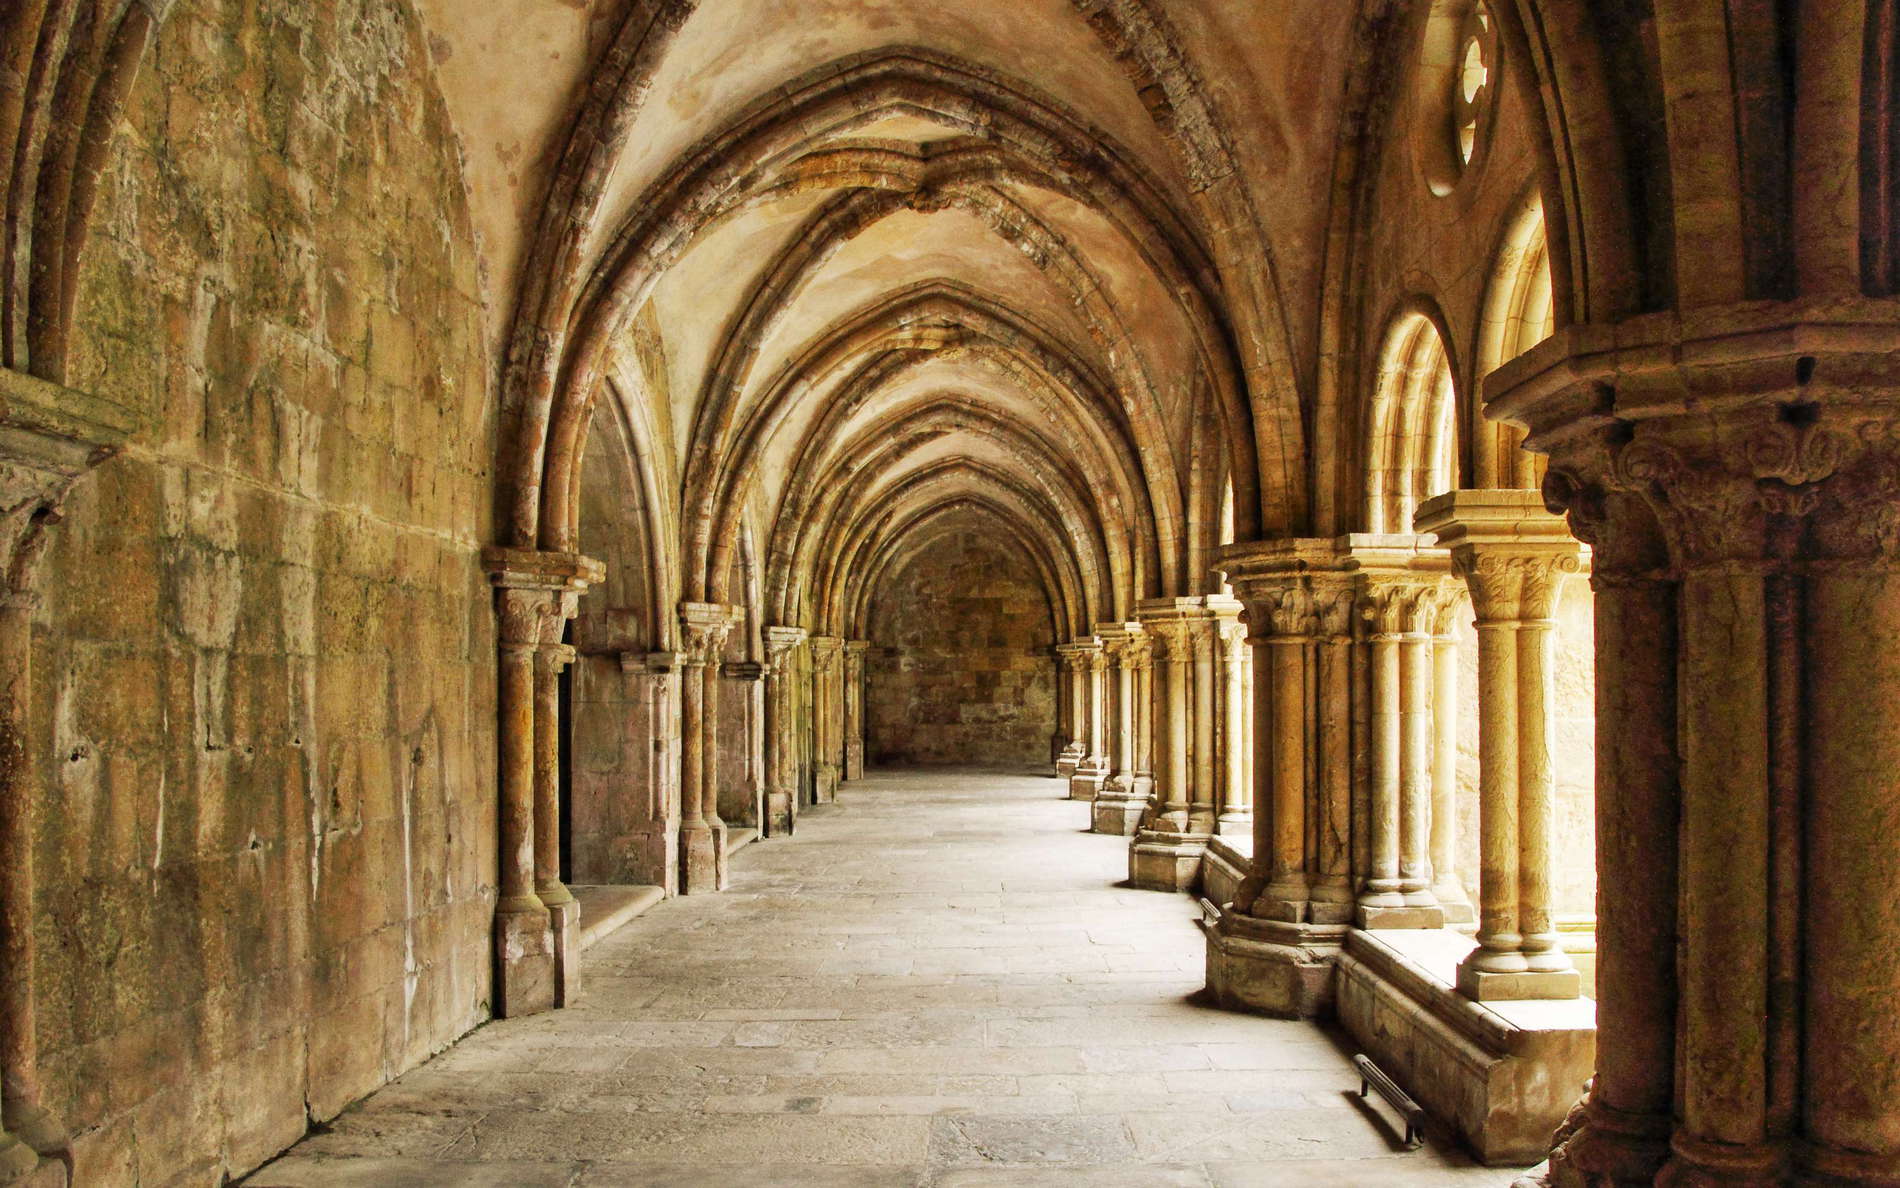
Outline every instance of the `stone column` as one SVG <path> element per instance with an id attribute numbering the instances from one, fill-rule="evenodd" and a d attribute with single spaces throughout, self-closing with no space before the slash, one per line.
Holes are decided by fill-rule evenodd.
<path id="1" fill-rule="evenodd" d="M 1143 806 L 1137 825 L 1153 808 L 1155 796 L 1154 753 L 1154 643 L 1144 630 L 1134 641 L 1133 651 L 1135 666 L 1135 774 L 1130 795 Z"/>
<path id="2" fill-rule="evenodd" d="M 1666 595 L 1640 584 L 1598 604 L 1600 661 L 1622 650 L 1637 667 L 1630 692 L 1600 672 L 1600 874 L 1598 990 L 1605 1040 L 1584 1125 L 1552 1160 L 1558 1183 L 1892 1184 L 1900 1158 L 1900 1023 L 1891 1007 L 1900 990 L 1900 843 L 1894 775 L 1900 762 L 1900 466 L 1900 394 L 1891 303 L 1759 304 L 1572 329 L 1499 374 L 1492 408 L 1529 427 L 1529 446 L 1552 454 L 1545 496 L 1601 554 L 1659 534 L 1674 578 L 1672 692 L 1640 649 L 1669 642 Z M 1657 1172 L 1657 1092 L 1665 1060 L 1675 1090 L 1667 1162 Z M 1637 856 L 1647 863 L 1627 889 L 1612 882 Z M 1618 699 L 1656 701 L 1645 721 Z M 1628 1050 L 1612 1023 L 1634 1023 Z"/>
<path id="3" fill-rule="evenodd" d="M 1235 587 L 1245 601 L 1247 620 L 1263 677 L 1262 697 L 1256 701 L 1256 741 L 1259 767 L 1265 774 L 1258 784 L 1253 815 L 1253 869 L 1234 897 L 1234 910 L 1253 917 L 1297 923 L 1305 920 L 1310 887 L 1307 866 L 1308 736 L 1307 660 L 1310 642 L 1317 627 L 1311 591 L 1302 576 L 1270 575 L 1237 577 Z"/>
<path id="4" fill-rule="evenodd" d="M 840 637 L 816 636 L 811 638 L 813 665 L 813 695 L 812 722 L 814 746 L 815 784 L 814 796 L 817 803 L 835 802 L 842 774 L 841 763 L 842 744 L 841 673 L 844 641 Z"/>
<path id="5" fill-rule="evenodd" d="M 1083 692 L 1083 720 L 1085 727 L 1086 752 L 1071 776 L 1069 786 L 1071 799 L 1093 801 L 1108 776 L 1106 682 L 1108 659 L 1103 642 L 1092 637 L 1086 641 L 1077 641 L 1078 672 Z"/>
<path id="6" fill-rule="evenodd" d="M 1582 549 L 1560 518 L 1541 511 L 1541 495 L 1526 491 L 1458 491 L 1430 500 L 1419 511 L 1418 524 L 1451 550 L 1454 567 L 1470 591 L 1479 632 L 1480 789 L 1481 862 L 1478 946 L 1459 967 L 1459 990 L 1478 1000 L 1517 998 L 1574 998 L 1581 994 L 1581 979 L 1561 945 L 1552 915 L 1550 897 L 1555 785 L 1550 749 L 1554 654 L 1554 616 L 1564 574 L 1580 571 Z"/>
<path id="7" fill-rule="evenodd" d="M 1140 623 L 1117 623 L 1097 627 L 1110 663 L 1114 695 L 1115 714 L 1112 745 L 1112 772 L 1094 800 L 1091 812 L 1091 827 L 1094 832 L 1126 836 L 1135 832 L 1147 808 L 1149 795 L 1138 780 L 1139 717 L 1138 676 L 1141 655 L 1147 645 Z"/>
<path id="8" fill-rule="evenodd" d="M 1475 922 L 1476 915 L 1457 871 L 1459 805 L 1458 766 L 1460 721 L 1458 619 L 1466 604 L 1462 595 L 1444 598 L 1434 630 L 1432 660 L 1433 665 L 1430 854 L 1433 876 L 1432 889 L 1449 925 Z"/>
<path id="9" fill-rule="evenodd" d="M 1253 829 L 1252 788 L 1249 783 L 1247 758 L 1251 749 L 1251 733 L 1247 725 L 1252 705 L 1247 660 L 1249 653 L 1246 628 L 1239 621 L 1237 614 L 1225 614 L 1218 624 L 1221 663 L 1223 719 L 1220 749 L 1224 760 L 1219 814 L 1215 832 L 1224 835 L 1249 835 Z"/>
<path id="10" fill-rule="evenodd" d="M 864 776 L 864 705 L 865 655 L 870 645 L 868 641 L 854 640 L 845 643 L 844 674 L 845 686 L 843 704 L 845 744 L 843 779 L 858 780 Z"/>
<path id="11" fill-rule="evenodd" d="M 1155 806 L 1130 847 L 1130 879 L 1136 886 L 1159 890 L 1184 890 L 1194 884 L 1214 823 L 1211 726 L 1213 619 L 1203 598 L 1145 600 L 1139 607 L 1142 627 L 1154 641 L 1165 670 L 1164 696 L 1157 698 L 1156 713 L 1166 729 L 1157 728 L 1158 765 Z M 1197 783 L 1198 767 L 1207 767 L 1210 783 Z M 1198 723 L 1205 724 L 1207 737 L 1197 745 Z"/>
<path id="12" fill-rule="evenodd" d="M 569 593 L 556 597 L 543 619 L 541 642 L 534 659 L 534 793 L 533 814 L 534 892 L 548 913 L 554 959 L 554 1007 L 570 1006 L 578 998 L 580 973 L 580 913 L 578 903 L 562 882 L 560 868 L 560 755 L 559 676 L 575 660 L 575 649 L 559 642 L 565 625 L 576 609 L 576 595 Z"/>
<path id="13" fill-rule="evenodd" d="M 1162 667 L 1156 676 L 1161 695 L 1156 700 L 1157 728 L 1157 806 L 1150 827 L 1161 832 L 1184 833 L 1188 831 L 1191 789 L 1188 685 L 1191 668 L 1190 630 L 1184 620 L 1173 619 L 1145 624 L 1155 642 L 1156 658 Z"/>
<path id="14" fill-rule="evenodd" d="M 1234 545 L 1222 550 L 1219 564 L 1241 602 L 1252 656 L 1252 868 L 1207 933 L 1207 990 L 1223 1006 L 1294 1017 L 1316 1017 L 1330 1012 L 1335 984 L 1331 967 L 1351 922 L 1350 696 L 1352 591 L 1339 547 L 1331 540 L 1285 540 Z"/>
<path id="15" fill-rule="evenodd" d="M 1317 786 L 1313 803 L 1317 815 L 1308 920 L 1313 925 L 1345 925 L 1356 920 L 1356 898 L 1353 885 L 1352 799 L 1356 765 L 1354 759 L 1354 691 L 1356 594 L 1349 580 L 1335 576 L 1315 576 L 1311 581 L 1316 633 L 1312 648 L 1315 661 L 1315 728 L 1312 733 L 1317 751 Z"/>
<path id="16" fill-rule="evenodd" d="M 1215 831 L 1219 810 L 1223 761 L 1218 749 L 1216 660 L 1219 649 L 1219 623 L 1215 611 L 1216 603 L 1225 601 L 1209 597 L 1204 602 L 1204 610 L 1195 620 L 1192 641 L 1194 661 L 1193 708 L 1193 743 L 1194 789 L 1189 826 L 1190 833 L 1212 835 Z M 1238 614 L 1236 603 L 1231 613 Z"/>
<path id="17" fill-rule="evenodd" d="M 794 735 L 796 716 L 792 700 L 791 662 L 793 650 L 806 641 L 806 630 L 797 627 L 773 626 L 765 630 L 766 661 L 766 755 L 767 787 L 762 833 L 768 837 L 789 835 L 794 828 L 797 804 L 796 741 Z"/>
<path id="18" fill-rule="evenodd" d="M 1352 537 L 1359 568 L 1361 602 L 1370 624 L 1372 744 L 1369 819 L 1371 865 L 1359 899 L 1358 923 L 1361 928 L 1442 928 L 1445 918 L 1431 890 L 1430 837 L 1432 798 L 1432 633 L 1444 600 L 1448 558 L 1411 537 Z"/>
<path id="19" fill-rule="evenodd" d="M 1074 773 L 1087 753 L 1083 683 L 1085 667 L 1082 661 L 1082 646 L 1074 642 L 1057 645 L 1056 651 L 1060 667 L 1060 698 L 1063 707 L 1062 726 L 1068 741 L 1059 754 L 1056 763 L 1057 776 L 1066 782 Z"/>
<path id="20" fill-rule="evenodd" d="M 70 1144 L 65 1126 L 44 1107 L 38 1060 L 35 840 L 41 791 L 33 752 L 32 613 L 40 598 L 35 588 L 40 560 L 67 496 L 93 469 L 115 456 L 136 423 L 128 411 L 115 403 L 0 368 L 0 1180 L 10 1180 L 40 1170 L 51 1182 L 66 1183 L 62 1161 Z"/>
<path id="21" fill-rule="evenodd" d="M 718 692 L 724 643 L 734 621 L 732 608 L 720 604 L 683 602 L 679 610 L 685 659 L 682 683 L 682 724 L 680 862 L 681 893 L 692 894 L 725 890 L 728 881 L 726 863 L 726 827 L 717 810 L 717 737 Z"/>
<path id="22" fill-rule="evenodd" d="M 554 693 L 562 626 L 574 614 L 580 594 L 604 578 L 604 565 L 576 554 L 492 548 L 484 551 L 484 565 L 497 591 L 500 660 L 498 710 L 500 876 L 495 924 L 497 966 L 494 1008 L 499 1017 L 514 1017 L 566 1004 L 568 979 L 578 986 L 577 908 L 558 879 L 558 704 Z M 557 900 L 552 906 L 541 897 L 540 887 Z"/>

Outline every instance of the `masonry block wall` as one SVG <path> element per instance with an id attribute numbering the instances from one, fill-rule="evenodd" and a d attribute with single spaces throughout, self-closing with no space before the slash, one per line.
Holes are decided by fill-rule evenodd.
<path id="1" fill-rule="evenodd" d="M 879 763 L 1046 765 L 1055 718 L 1056 676 L 1048 603 L 1040 582 L 1025 556 L 996 542 L 994 534 L 964 529 L 941 539 L 888 581 L 873 612 L 866 696 L 867 754 Z"/>
<path id="2" fill-rule="evenodd" d="M 213 1183 L 243 1172 L 487 1017 L 494 872 L 494 623 L 477 552 L 490 526 L 489 473 L 496 450 L 473 247 L 455 142 L 408 5 L 380 0 L 181 0 L 165 21 L 111 148 L 83 268 L 70 386 L 103 391 L 138 410 L 143 423 L 130 448 L 80 487 L 52 544 L 35 631 L 37 758 L 48 805 L 38 843 L 39 1033 L 51 1109 L 74 1129 L 75 1184 Z"/>

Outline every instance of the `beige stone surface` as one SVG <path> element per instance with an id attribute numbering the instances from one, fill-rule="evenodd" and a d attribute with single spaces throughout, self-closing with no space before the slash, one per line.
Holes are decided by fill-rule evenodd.
<path id="1" fill-rule="evenodd" d="M 247 1181 L 254 1188 L 314 1185 L 510 1183 L 774 1184 L 1179 1184 L 1498 1183 L 1438 1146 L 1411 1154 L 1394 1150 L 1386 1120 L 1361 1112 L 1347 1053 L 1315 1026 L 1227 1014 L 1196 1002 L 1202 959 L 1192 900 L 1119 888 L 1122 841 L 1075 831 L 1072 807 L 1051 796 L 1054 781 L 978 773 L 873 773 L 844 803 L 807 813 L 794 840 L 759 844 L 735 859 L 731 893 L 662 903 L 594 949 L 582 1003 L 557 1014 L 491 1024 L 358 1107 Z"/>

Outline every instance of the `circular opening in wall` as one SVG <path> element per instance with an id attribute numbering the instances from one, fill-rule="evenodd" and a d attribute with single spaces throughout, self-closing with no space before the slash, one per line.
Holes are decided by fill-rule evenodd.
<path id="1" fill-rule="evenodd" d="M 1445 196 L 1454 190 L 1465 172 L 1481 158 L 1497 86 L 1498 60 L 1495 24 L 1482 0 L 1435 0 L 1427 20 L 1419 68 L 1418 115 L 1416 145 L 1427 183 L 1434 194 Z"/>

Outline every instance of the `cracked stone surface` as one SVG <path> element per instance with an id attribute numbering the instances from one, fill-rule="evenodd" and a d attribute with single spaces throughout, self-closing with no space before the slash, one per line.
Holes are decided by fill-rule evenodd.
<path id="1" fill-rule="evenodd" d="M 572 1009 L 489 1025 L 355 1107 L 246 1182 L 254 1188 L 330 1185 L 931 1185 L 1400 1185 L 1508 1184 L 1510 1172 L 1479 1168 L 1441 1142 L 1409 1154 L 1394 1146 L 1391 1116 L 1360 1106 L 1348 1054 L 1328 1032 L 1306 1024 L 1223 1013 L 1198 1004 L 1204 956 L 1192 898 L 1123 888 L 1125 841 L 1085 832 L 1086 812 L 1051 778 L 968 771 L 883 771 L 847 786 L 842 802 L 801 817 L 796 837 L 751 845 L 736 857 L 732 891 L 663 902 L 589 952 L 584 1000 Z"/>

